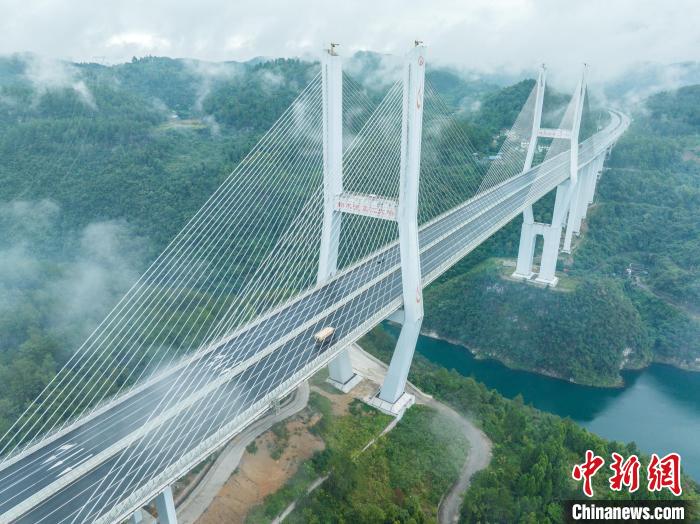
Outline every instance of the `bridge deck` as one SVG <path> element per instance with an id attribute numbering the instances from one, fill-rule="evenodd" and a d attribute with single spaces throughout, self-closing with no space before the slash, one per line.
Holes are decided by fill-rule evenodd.
<path id="1" fill-rule="evenodd" d="M 194 379 L 179 396 L 184 399 L 220 378 L 226 372 L 245 362 L 245 369 L 220 384 L 154 431 L 165 436 L 156 449 L 148 449 L 137 473 L 100 491 L 101 502 L 113 507 L 141 487 L 144 479 L 163 473 L 163 484 L 175 479 L 233 433 L 250 422 L 269 405 L 269 396 L 282 396 L 322 366 L 344 346 L 399 307 L 402 293 L 398 246 L 394 244 L 339 275 L 327 284 L 313 290 L 245 329 L 196 359 L 192 367 Z M 119 448 L 119 443 L 142 428 L 172 386 L 176 386 L 179 375 L 175 372 L 160 377 L 128 397 L 115 401 L 103 412 L 83 424 L 78 423 L 59 436 L 24 454 L 0 470 L 0 522 L 8 521 L 13 509 L 22 503 L 33 506 L 18 518 L 18 522 L 70 522 L 80 514 L 80 521 L 92 521 L 101 516 L 88 507 L 79 513 L 97 485 L 107 476 L 114 474 L 127 452 L 149 446 L 149 438 L 141 438 L 130 449 Z M 569 154 L 564 153 L 476 197 L 423 227 L 420 232 L 421 260 L 424 285 L 435 279 L 449 267 L 520 213 L 527 206 L 568 178 Z M 613 123 L 581 146 L 580 163 L 585 164 L 605 150 L 618 137 L 627 120 L 613 112 Z M 327 324 L 336 327 L 336 343 L 328 347 L 318 347 L 312 335 Z M 194 442 L 211 444 L 193 451 L 184 465 L 181 452 L 177 453 L 181 435 L 195 435 Z M 116 449 L 112 456 L 99 464 L 91 465 L 91 460 L 112 446 Z M 75 480 L 62 487 L 55 483 L 78 473 L 81 466 L 91 468 Z M 209 400 L 222 392 L 236 402 L 211 405 Z M 229 434 L 214 434 L 210 427 L 220 427 L 223 421 L 230 422 Z M 252 377 L 265 375 L 265 379 L 244 390 L 240 386 Z M 191 413 L 207 413 L 195 424 Z M 48 495 L 37 501 L 32 500 L 42 489 Z"/>

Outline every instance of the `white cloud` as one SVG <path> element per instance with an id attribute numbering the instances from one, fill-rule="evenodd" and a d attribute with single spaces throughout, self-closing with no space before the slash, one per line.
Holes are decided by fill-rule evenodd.
<path id="1" fill-rule="evenodd" d="M 114 35 L 108 38 L 106 44 L 107 47 L 120 47 L 137 48 L 146 51 L 166 50 L 170 48 L 171 44 L 169 40 L 153 34 L 134 32 L 127 32 Z"/>
<path id="2" fill-rule="evenodd" d="M 676 0 L 672 3 L 650 0 L 590 0 L 585 2 L 556 0 L 439 0 L 417 3 L 398 0 L 349 2 L 260 0 L 244 2 L 166 0 L 106 2 L 87 0 L 44 0 L 39 6 L 23 0 L 0 0 L 0 8 L 5 15 L 0 19 L 0 53 L 30 51 L 45 55 L 87 60 L 101 55 L 112 61 L 131 59 L 131 54 L 158 54 L 214 60 L 244 60 L 259 56 L 315 56 L 329 40 L 341 42 L 344 53 L 365 49 L 400 55 L 418 37 L 430 46 L 429 60 L 479 70 L 533 71 L 540 62 L 548 62 L 551 73 L 572 83 L 583 61 L 591 63 L 594 80 L 609 79 L 621 70 L 646 61 L 666 63 L 700 59 L 700 35 L 695 25 L 700 17 L 700 3 L 695 0 Z"/>

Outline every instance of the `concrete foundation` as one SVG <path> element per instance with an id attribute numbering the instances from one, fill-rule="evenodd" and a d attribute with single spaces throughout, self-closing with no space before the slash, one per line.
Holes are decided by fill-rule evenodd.
<path id="1" fill-rule="evenodd" d="M 391 416 L 401 418 L 406 410 L 415 403 L 415 397 L 411 393 L 403 392 L 395 402 L 390 402 L 383 400 L 377 395 L 365 399 L 365 402 L 369 405 L 374 407 L 380 411 Z"/>
<path id="2" fill-rule="evenodd" d="M 337 381 L 330 377 L 325 381 L 329 384 L 343 393 L 347 393 L 349 392 L 362 381 L 363 377 L 357 373 L 353 373 L 350 379 L 345 382 L 341 382 Z"/>

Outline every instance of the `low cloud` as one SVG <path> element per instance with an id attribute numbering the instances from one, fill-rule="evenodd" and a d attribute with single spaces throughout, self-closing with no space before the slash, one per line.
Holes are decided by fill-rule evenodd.
<path id="1" fill-rule="evenodd" d="M 170 48 L 171 44 L 169 40 L 154 34 L 133 32 L 127 32 L 113 35 L 106 40 L 106 47 L 128 48 L 141 50 L 141 52 L 146 51 L 160 50 L 162 52 Z"/>
<path id="2" fill-rule="evenodd" d="M 0 228 L 3 232 L 4 243 L 0 243 L 0 314 L 22 318 L 19 308 L 27 307 L 27 300 L 46 315 L 43 321 L 51 333 L 72 344 L 79 344 L 98 324 L 137 279 L 144 262 L 145 241 L 131 233 L 127 223 L 120 221 L 107 221 L 91 223 L 73 235 L 68 234 L 65 241 L 55 244 L 55 239 L 61 235 L 61 211 L 58 205 L 48 200 L 35 201 L 17 201 L 0 204 Z"/>
<path id="3" fill-rule="evenodd" d="M 203 102 L 211 92 L 215 84 L 219 82 L 233 79 L 237 77 L 241 74 L 241 68 L 239 64 L 233 63 L 219 63 L 194 60 L 185 60 L 188 71 L 198 79 L 198 85 L 194 108 L 197 111 L 202 111 Z"/>
<path id="4" fill-rule="evenodd" d="M 80 71 L 69 63 L 43 56 L 27 55 L 24 59 L 25 65 L 24 76 L 30 82 L 37 94 L 42 95 L 48 91 L 59 89 L 71 89 L 75 91 L 83 103 L 93 109 L 97 108 L 94 97 L 84 81 L 80 77 Z"/>

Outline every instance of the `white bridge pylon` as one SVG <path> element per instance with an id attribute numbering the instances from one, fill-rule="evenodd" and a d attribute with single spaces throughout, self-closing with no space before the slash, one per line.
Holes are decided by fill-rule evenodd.
<path id="1" fill-rule="evenodd" d="M 417 43 L 407 54 L 404 65 L 400 171 L 398 200 L 377 195 L 343 191 L 342 99 L 342 64 L 333 44 L 324 52 L 322 63 L 324 180 L 324 211 L 318 277 L 318 284 L 324 284 L 337 270 L 339 241 L 343 212 L 398 222 L 403 298 L 403 327 L 386 377 L 379 394 L 379 400 L 394 406 L 403 393 L 423 317 L 423 308 L 418 227 L 418 202 L 425 77 L 426 47 Z M 345 388 L 357 380 L 350 361 L 348 350 L 344 348 L 329 364 L 330 381 L 341 388 Z"/>
<path id="2" fill-rule="evenodd" d="M 534 277 L 536 282 L 554 287 L 557 283 L 556 266 L 560 249 L 564 221 L 567 220 L 564 242 L 561 251 L 570 253 L 573 234 L 578 234 L 589 203 L 593 201 L 596 181 L 604 159 L 603 155 L 581 168 L 579 164 L 579 137 L 587 85 L 586 78 L 587 68 L 584 64 L 583 72 L 569 105 L 573 110 L 573 116 L 570 128 L 549 129 L 541 127 L 544 93 L 546 85 L 546 70 L 543 65 L 538 77 L 535 108 L 531 138 L 523 168 L 524 172 L 531 168 L 536 150 L 538 138 L 546 138 L 569 141 L 569 178 L 557 186 L 551 224 L 537 223 L 534 219 L 532 205 L 527 206 L 524 211 L 516 269 L 512 276 L 528 281 Z M 539 273 L 535 274 L 533 270 L 533 261 L 537 234 L 544 239 Z"/>

